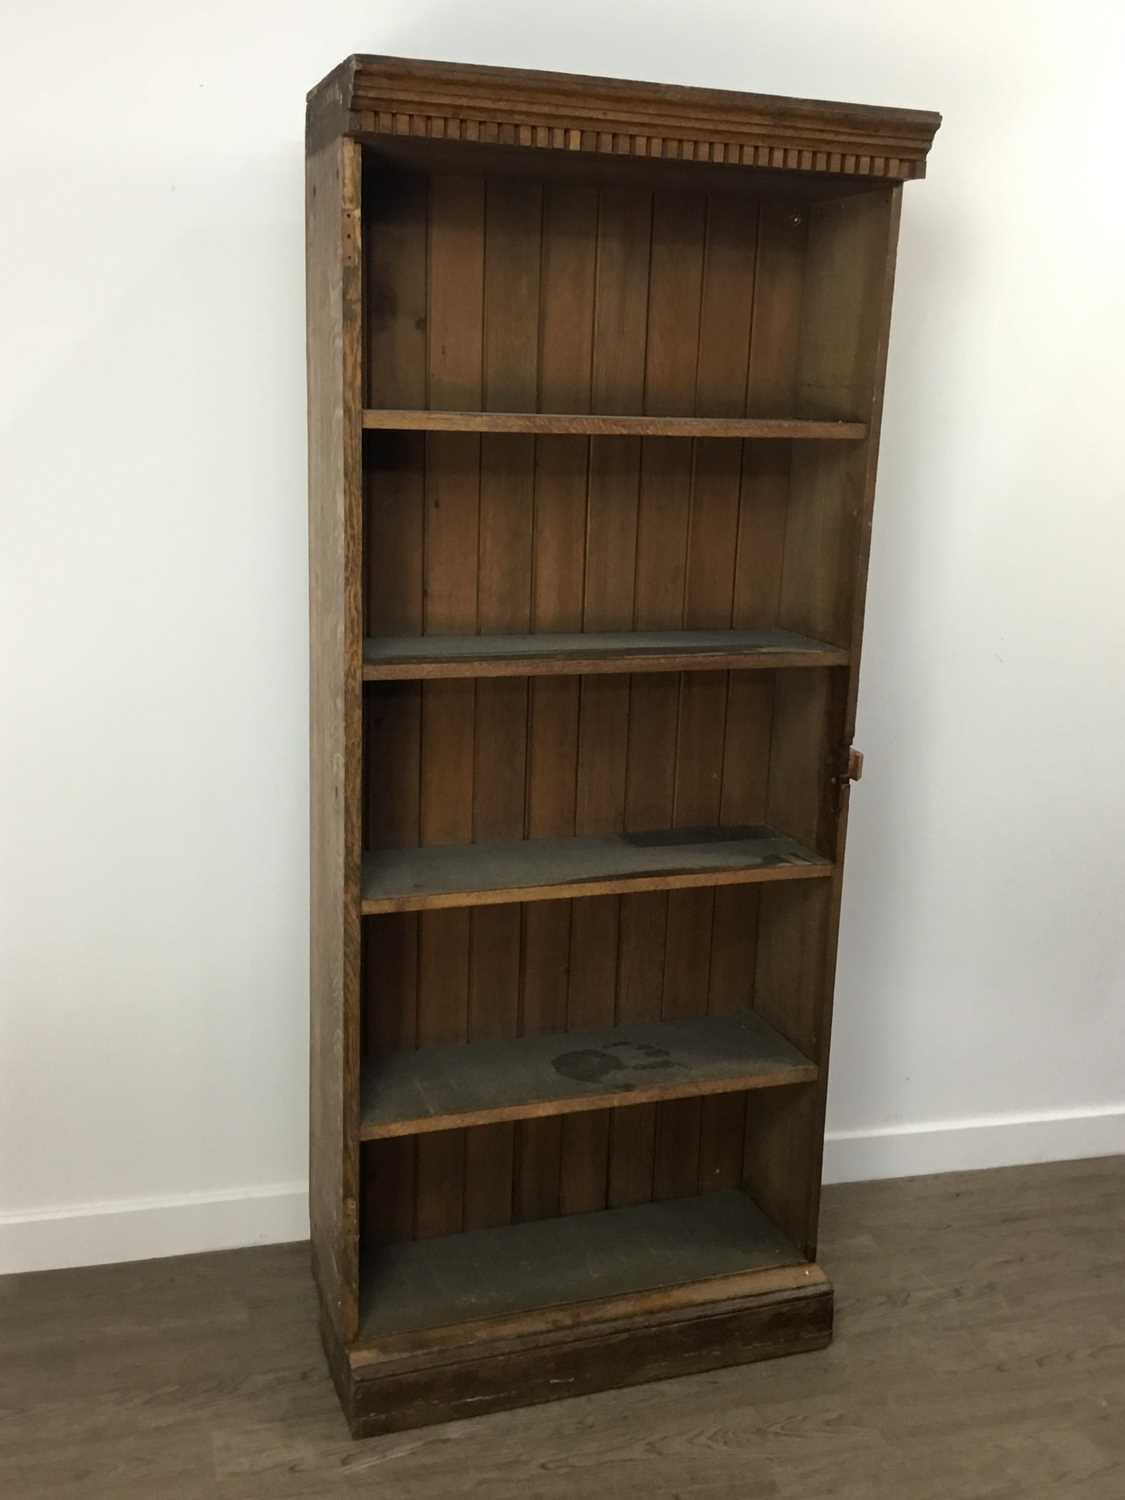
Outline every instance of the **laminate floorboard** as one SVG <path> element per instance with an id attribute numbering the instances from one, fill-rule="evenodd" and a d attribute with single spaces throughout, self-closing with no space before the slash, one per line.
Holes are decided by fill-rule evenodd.
<path id="1" fill-rule="evenodd" d="M 0 1494 L 7 1500 L 306 1500 L 446 1500 L 552 1500 L 636 1496 L 651 1500 L 869 1500 L 1123 1500 L 1125 1481 L 1125 1157 L 837 1187 L 825 1191 L 820 1259 L 837 1287 L 837 1335 L 828 1350 L 355 1443 L 348 1438 L 320 1352 L 306 1244 L 0 1279 Z"/>

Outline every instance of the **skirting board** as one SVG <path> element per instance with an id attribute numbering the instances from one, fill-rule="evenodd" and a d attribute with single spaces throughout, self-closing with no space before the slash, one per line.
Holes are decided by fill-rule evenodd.
<path id="1" fill-rule="evenodd" d="M 303 1182 L 154 1199 L 63 1206 L 47 1210 L 0 1214 L 0 1274 L 119 1262 L 306 1239 L 309 1233 L 307 1189 Z M 984 1117 L 827 1134 L 823 1180 L 833 1183 L 1125 1154 L 1125 1104 L 1082 1109 Z"/>
<path id="2" fill-rule="evenodd" d="M 999 1115 L 844 1132 L 830 1132 L 826 1135 L 823 1168 L 824 1183 L 874 1180 L 1125 1154 L 1125 1104 L 1078 1109 Z"/>
<path id="3" fill-rule="evenodd" d="M 308 1192 L 306 1183 L 285 1184 L 153 1198 L 74 1205 L 24 1213 L 0 1214 L 0 1274 L 115 1263 L 302 1240 L 309 1238 Z"/>

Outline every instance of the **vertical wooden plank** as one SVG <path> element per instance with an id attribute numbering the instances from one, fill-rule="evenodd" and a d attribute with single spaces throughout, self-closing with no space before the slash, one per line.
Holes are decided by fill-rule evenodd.
<path id="1" fill-rule="evenodd" d="M 752 416 L 793 416 L 797 407 L 797 364 L 807 239 L 806 206 L 785 200 L 765 199 L 760 207 L 751 354 L 747 385 L 746 414 Z M 733 620 L 736 626 L 775 626 L 778 622 L 792 444 L 777 442 L 745 443 Z M 750 674 L 732 674 L 731 687 L 736 690 Z"/>
<path id="2" fill-rule="evenodd" d="M 758 964 L 759 1007 L 769 993 L 775 1020 L 801 1041 L 819 1065 L 818 1083 L 803 1090 L 782 1090 L 768 1106 L 755 1103 L 747 1138 L 746 1180 L 753 1194 L 810 1256 L 815 1254 L 835 963 L 849 794 L 830 785 L 840 754 L 853 735 L 858 664 L 891 304 L 901 188 L 816 205 L 811 212 L 798 371 L 798 414 L 813 416 L 831 405 L 838 412 L 856 411 L 870 426 L 867 440 L 827 464 L 800 453 L 793 461 L 780 614 L 783 624 L 803 620 L 825 638 L 850 643 L 854 654 L 849 671 L 816 672 L 809 681 L 787 683 L 775 709 L 769 797 L 770 815 L 796 822 L 838 861 L 833 880 L 812 901 L 763 902 Z"/>
<path id="3" fill-rule="evenodd" d="M 394 170 L 371 163 L 364 166 L 365 239 L 364 243 L 366 338 L 365 401 L 372 407 L 395 407 L 402 403 L 425 405 L 427 385 L 427 242 L 429 207 L 429 181 L 425 173 Z M 384 581 L 393 588 L 395 580 L 389 573 Z M 404 554 L 407 564 L 414 560 Z"/>
<path id="4" fill-rule="evenodd" d="M 690 413 L 695 409 L 707 203 L 699 194 L 658 192 L 654 197 L 646 357 L 644 410 L 656 414 Z M 679 627 L 683 623 L 694 445 L 671 439 L 649 439 L 643 445 L 638 521 L 634 618 L 637 629 Z M 648 674 L 631 679 L 626 826 L 635 829 L 672 826 L 675 813 L 675 772 L 680 680 L 677 674 Z M 678 1196 L 689 1169 L 693 1190 L 698 1168 L 698 1109 L 683 1111 L 674 1106 L 657 1106 L 653 1159 L 653 1190 L 656 1196 Z M 638 947 L 665 955 L 669 904 L 666 894 L 637 896 L 622 908 L 622 964 L 631 966 Z M 678 996 L 663 986 L 661 1012 L 672 1016 Z"/>
<path id="5" fill-rule="evenodd" d="M 747 415 L 790 415 L 796 408 L 797 357 L 807 233 L 805 206 L 768 198 L 760 208 L 751 350 L 746 402 Z M 745 443 L 732 620 L 735 628 L 771 627 L 777 625 L 789 491 L 790 443 Z M 734 821 L 763 817 L 762 732 L 768 737 L 773 674 L 732 673 L 729 680 L 726 751 L 724 759 L 724 800 Z"/>
<path id="6" fill-rule="evenodd" d="M 745 408 L 747 415 L 790 415 L 795 409 L 802 280 L 807 234 L 804 204 L 767 197 L 759 205 L 750 355 Z M 776 626 L 789 484 L 790 444 L 765 442 L 744 444 L 732 616 L 735 628 Z M 728 680 L 721 819 L 726 825 L 765 821 L 774 684 L 774 673 L 731 673 Z M 748 1002 L 753 994 L 761 892 L 756 887 L 729 887 L 715 892 L 710 1003 L 712 1013 L 724 1013 Z M 741 1179 L 746 1098 L 734 1096 L 708 1103 L 701 1180 L 706 1185 L 722 1186 Z"/>
<path id="7" fill-rule="evenodd" d="M 862 622 L 862 587 L 879 430 L 871 428 L 875 387 L 881 402 L 882 377 L 874 371 L 876 352 L 887 345 L 882 333 L 883 285 L 889 272 L 882 247 L 895 236 L 897 188 L 813 206 L 810 212 L 808 260 L 800 339 L 799 416 L 817 417 L 831 405 L 840 416 L 854 414 L 869 423 L 869 437 L 861 444 L 822 445 L 847 451 L 829 455 L 810 455 L 813 444 L 796 444 L 789 521 L 785 544 L 781 618 L 789 627 L 849 646 L 853 628 Z"/>
<path id="8" fill-rule="evenodd" d="M 365 177 L 366 377 L 369 403 L 396 406 L 425 406 L 426 397 L 427 241 L 428 185 L 421 174 L 380 173 L 368 166 Z M 423 626 L 424 434 L 382 433 L 367 438 L 364 451 L 366 581 L 365 616 L 367 634 L 418 635 Z M 365 700 L 365 761 L 379 772 L 365 777 L 368 845 L 416 843 L 420 685 L 403 682 L 399 694 L 368 693 Z M 404 799 L 413 809 L 412 818 L 403 814 Z"/>
<path id="9" fill-rule="evenodd" d="M 592 404 L 598 412 L 640 412 L 643 402 L 652 201 L 648 189 L 602 190 L 599 196 L 596 284 L 592 358 Z M 587 630 L 632 628 L 640 445 L 636 440 L 592 440 L 586 520 L 586 572 L 582 627 Z M 577 826 L 583 833 L 615 830 L 623 827 L 628 736 L 629 679 L 596 675 L 582 680 L 577 785 Z M 618 1001 L 619 898 L 607 897 L 574 903 L 570 1026 L 613 1024 Z M 620 1201 L 623 1184 L 614 1178 L 610 1138 L 637 1128 L 651 1132 L 651 1110 L 593 1114 L 566 1122 L 564 1168 L 568 1207 L 589 1210 Z"/>
<path id="10" fill-rule="evenodd" d="M 483 407 L 488 410 L 532 410 L 536 401 L 542 204 L 539 185 L 516 179 L 493 179 L 487 183 L 484 279 Z M 526 632 L 530 627 L 534 440 L 528 436 L 483 436 L 481 452 L 479 629 L 488 632 Z M 525 824 L 528 680 L 510 677 L 477 684 L 474 839 L 522 838 Z M 516 1035 L 520 1020 L 521 907 L 509 905 L 479 909 L 471 914 L 470 1040 Z M 515 1126 L 506 1124 L 467 1131 L 465 1228 L 508 1223 L 512 1214 Z"/>
<path id="11" fill-rule="evenodd" d="M 369 165 L 365 170 L 365 216 L 366 381 L 368 405 L 390 407 L 424 407 L 427 399 L 427 284 L 428 180 L 423 174 L 380 171 Z M 368 634 L 421 634 L 422 592 L 424 434 L 387 432 L 367 439 L 365 474 L 367 577 L 366 620 Z"/>
<path id="12" fill-rule="evenodd" d="M 718 194 L 709 200 L 695 410 L 708 415 L 741 415 L 745 412 L 755 280 L 758 205 L 753 199 Z M 685 628 L 728 628 L 732 620 L 743 445 L 720 442 L 695 444 L 684 612 Z M 674 819 L 678 827 L 719 823 L 722 815 L 723 753 L 727 711 L 728 673 L 686 673 L 681 676 Z M 665 1189 L 671 1197 L 740 1181 L 744 1117 L 744 1100 L 735 1095 L 669 1105 L 662 1113 L 662 1137 L 668 1141 Z M 664 1014 L 675 1016 L 730 1009 L 731 988 L 712 985 L 715 891 L 674 892 L 669 898 Z M 749 970 L 741 982 L 749 989 Z"/>
<path id="13" fill-rule="evenodd" d="M 797 354 L 807 236 L 806 210 L 785 200 L 765 199 L 760 206 L 751 353 L 746 396 L 747 416 L 787 416 L 796 413 Z M 735 585 L 734 624 L 774 626 L 778 621 L 792 444 L 776 442 L 745 443 Z M 732 675 L 732 688 L 736 688 L 747 674 Z"/>
<path id="14" fill-rule="evenodd" d="M 365 230 L 364 238 L 367 402 L 372 405 L 419 407 L 426 405 L 428 181 L 424 175 L 378 171 L 368 162 L 364 180 Z M 366 633 L 420 634 L 423 626 L 423 568 L 425 440 L 421 433 L 385 433 L 365 440 Z M 419 776 L 421 717 L 421 684 L 405 682 L 369 687 L 364 694 L 364 787 L 367 817 L 365 848 L 417 846 L 420 833 Z M 363 950 L 364 1049 L 380 1052 L 413 1048 L 417 1036 L 418 919 L 415 913 L 365 922 Z M 414 1231 L 415 1141 L 407 1138 L 363 1148 L 363 1236 L 386 1241 L 412 1237 Z"/>
<path id="15" fill-rule="evenodd" d="M 760 240 L 762 290 L 772 293 L 756 309 L 762 321 L 756 324 L 749 411 L 798 411 L 798 365 L 808 245 L 808 207 L 783 199 L 763 205 Z M 756 1199 L 799 1244 L 807 1238 L 806 1209 L 809 1185 L 809 1131 L 814 1123 L 811 1089 L 779 1091 L 776 1100 L 748 1100 L 743 1168 L 746 1182 Z M 807 1003 L 794 998 L 814 993 L 820 966 L 816 931 L 808 925 L 826 906 L 823 892 L 812 902 L 763 902 L 760 890 L 754 894 L 758 917 L 753 955 L 755 1009 L 791 1039 L 808 1040 Z M 744 619 L 779 624 L 792 464 L 791 444 L 760 444 L 748 475 L 747 527 L 740 539 L 737 605 Z M 786 816 L 789 810 L 769 803 L 768 779 L 758 766 L 770 767 L 775 717 L 786 717 L 786 683 L 771 682 L 768 712 L 748 721 L 760 762 L 751 770 L 744 750 L 738 760 L 750 772 L 743 793 L 761 815 Z M 740 747 L 728 741 L 728 754 L 739 754 Z M 767 744 L 760 744 L 759 727 L 764 726 Z"/>
<path id="16" fill-rule="evenodd" d="M 769 823 L 832 858 L 837 858 L 838 791 L 834 781 L 838 749 L 842 741 L 847 670 L 833 668 L 776 674 L 771 729 L 765 816 Z M 825 972 L 831 887 L 827 881 L 816 893 L 767 891 L 761 893 L 754 1008 L 806 1055 L 820 1062 L 827 1039 Z M 797 1215 L 809 1187 L 810 1163 L 818 1159 L 812 1140 L 805 1140 L 798 1159 L 787 1163 L 783 1172 L 774 1163 L 765 1168 L 772 1178 L 787 1182 L 785 1205 L 778 1202 L 777 1211 Z M 778 1111 L 756 1110 L 759 1127 L 754 1147 L 756 1164 L 762 1165 L 760 1150 L 774 1135 L 790 1150 L 798 1139 L 788 1103 Z M 816 1112 L 809 1114 L 800 1095 L 801 1118 L 812 1130 Z"/>
<path id="17" fill-rule="evenodd" d="M 480 407 L 483 309 L 484 182 L 469 175 L 432 178 L 429 250 L 429 399 L 435 409 L 476 409 Z M 434 434 L 427 437 L 424 624 L 426 633 L 477 630 L 480 458 L 480 439 L 466 434 Z M 421 838 L 423 844 L 470 843 L 473 833 L 475 683 L 468 681 L 438 681 L 422 685 Z M 418 1043 L 467 1040 L 469 995 L 469 912 L 422 913 L 419 926 Z M 463 1226 L 465 1133 L 449 1132 L 418 1140 L 416 1229 L 419 1236 L 454 1232 Z"/>
<path id="18" fill-rule="evenodd" d="M 308 155 L 306 172 L 310 585 L 310 857 L 311 881 L 310 1050 L 310 1213 L 314 1265 L 324 1311 L 340 1340 L 353 1339 L 358 1325 L 358 1132 L 362 705 L 361 701 L 363 533 L 361 451 L 362 371 L 361 152 L 356 143 L 339 139 Z"/>
<path id="19" fill-rule="evenodd" d="M 540 332 L 539 409 L 589 411 L 593 292 L 597 199 L 592 189 L 552 184 L 544 192 L 540 308 Z M 569 437 L 539 439 L 536 456 L 532 628 L 539 631 L 581 628 L 588 442 Z M 574 832 L 575 784 L 578 730 L 578 684 L 574 678 L 537 679 L 531 684 L 528 783 L 528 834 L 533 838 Z M 523 1030 L 527 1033 L 566 1028 L 569 1009 L 572 902 L 535 903 L 524 909 Z M 541 1217 L 574 1207 L 574 1197 L 562 1163 L 569 1122 L 556 1119 L 522 1123 L 518 1135 L 516 1210 L 518 1217 Z"/>
<path id="20" fill-rule="evenodd" d="M 855 531 L 854 552 L 848 561 L 854 580 L 851 595 L 852 616 L 848 633 L 852 655 L 843 730 L 845 743 L 850 745 L 854 736 L 876 480 L 902 196 L 901 183 L 887 191 L 881 203 L 870 205 L 863 231 L 874 273 L 865 287 L 859 339 L 866 356 L 853 368 L 854 396 L 868 423 L 868 435 L 860 451 L 862 464 L 860 516 Z M 818 379 L 811 355 L 802 350 L 802 381 Z M 841 850 L 846 829 L 847 792 L 845 788 L 837 832 Z M 814 222 L 818 234 L 839 232 L 828 215 Z M 801 402 L 807 399 L 802 387 Z"/>
<path id="21" fill-rule="evenodd" d="M 786 1088 L 754 1091 L 748 1098 L 745 1155 L 747 1187 L 757 1203 L 810 1260 L 815 1258 L 815 1219 L 810 1223 L 810 1193 L 813 1173 L 819 1183 L 820 1153 L 815 1141 L 818 1125 L 818 1085 L 809 1084 Z"/>
<path id="22" fill-rule="evenodd" d="M 868 278 L 857 278 L 863 289 L 856 313 L 856 356 L 841 372 L 852 381 L 850 395 L 868 422 L 868 435 L 855 461 L 862 500 L 854 531 L 854 550 L 847 560 L 852 578 L 849 632 L 852 657 L 848 673 L 832 673 L 833 698 L 828 714 L 840 713 L 838 770 L 844 750 L 852 745 L 855 729 L 871 535 L 903 187 L 899 183 L 858 212 L 827 213 L 814 219 L 813 232 L 817 236 L 854 236 L 857 242 L 852 258 L 868 260 L 871 270 Z M 808 1215 L 810 1255 L 815 1254 L 837 950 L 850 794 L 849 783 L 838 784 L 833 802 L 822 797 L 820 835 L 824 848 L 833 836 L 837 869 L 828 894 L 823 985 L 825 998 L 819 1017 L 819 1042 L 816 1054 L 820 1069 L 816 1091 L 812 1192 Z M 814 354 L 803 342 L 801 363 L 802 385 L 801 400 L 805 400 L 805 383 L 817 383 L 823 378 Z M 844 693 L 843 707 L 837 707 L 840 692 Z"/>

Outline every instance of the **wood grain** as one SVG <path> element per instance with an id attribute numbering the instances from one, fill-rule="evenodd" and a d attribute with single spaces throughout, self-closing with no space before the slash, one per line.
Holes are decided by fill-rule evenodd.
<path id="1" fill-rule="evenodd" d="M 426 250 L 428 235 L 429 181 L 419 174 L 378 172 L 368 160 L 364 173 L 366 345 L 365 382 L 369 401 L 424 404 L 428 380 L 427 317 L 429 297 Z M 426 435 L 414 432 L 367 444 L 365 455 L 365 610 L 368 637 L 387 631 L 416 638 L 424 628 L 425 451 Z M 421 685 L 407 679 L 364 694 L 365 848 L 412 847 L 420 842 Z M 363 923 L 364 1056 L 415 1046 L 417 1038 L 419 971 L 419 916 L 407 913 L 394 919 Z M 416 1152 L 413 1139 L 367 1144 L 361 1155 L 362 1237 L 411 1238 L 415 1226 Z"/>
<path id="2" fill-rule="evenodd" d="M 518 1404 L 528 1406 L 609 1389 L 691 1374 L 721 1365 L 743 1364 L 823 1348 L 832 1336 L 833 1298 L 830 1286 L 821 1282 L 734 1300 L 724 1305 L 664 1318 L 650 1311 L 585 1331 L 581 1337 L 564 1340 L 537 1340 L 482 1361 L 474 1357 L 382 1378 L 361 1378 L 367 1371 L 354 1371 L 344 1399 L 353 1437 L 368 1437 L 426 1425 L 448 1418 L 479 1416 Z"/>
<path id="3" fill-rule="evenodd" d="M 362 1139 L 375 1140 L 534 1117 L 577 1113 L 616 1106 L 634 1106 L 660 1099 L 683 1099 L 812 1081 L 816 1067 L 750 1011 L 727 1017 L 694 1017 L 685 1021 L 638 1023 L 601 1030 L 578 1030 L 507 1040 L 474 1042 L 470 1047 L 441 1047 L 387 1054 L 369 1063 L 364 1073 L 360 1130 Z"/>
<path id="4" fill-rule="evenodd" d="M 363 677 L 370 682 L 449 677 L 492 677 L 612 674 L 646 672 L 786 669 L 846 664 L 849 655 L 843 649 L 786 631 L 764 630 L 686 630 L 678 632 L 635 631 L 546 632 L 524 635 L 399 636 L 368 638 L 365 643 Z"/>
<path id="5" fill-rule="evenodd" d="M 362 606 L 363 518 L 360 415 L 362 392 L 360 149 L 353 143 L 339 140 L 308 157 L 306 175 L 308 338 L 310 651 L 310 811 L 311 936 L 310 1203 L 314 1266 L 325 1314 L 339 1339 L 350 1340 L 358 1320 L 358 1101 L 360 1029 L 360 909 L 362 712 L 359 679 L 363 629 Z"/>
<path id="6" fill-rule="evenodd" d="M 925 176 L 926 157 L 942 118 L 934 112 L 812 100 L 646 82 L 380 56 L 352 56 L 339 65 L 308 96 L 308 133 L 314 139 L 349 131 L 372 138 L 411 136 L 439 142 L 495 143 L 555 154 L 582 153 L 675 162 L 722 163 L 729 169 L 764 168 L 899 180 Z"/>
<path id="7" fill-rule="evenodd" d="M 483 400 L 487 408 L 504 408 L 534 399 L 538 358 L 542 190 L 500 178 L 486 182 L 483 329 Z M 530 628 L 532 599 L 534 443 L 531 437 L 504 439 L 485 436 L 481 444 L 478 574 L 478 624 L 482 630 Z M 499 678 L 479 683 L 476 692 L 474 795 L 474 839 L 519 839 L 524 835 L 527 756 L 528 685 L 524 679 Z M 513 905 L 475 910 L 470 923 L 470 1039 L 515 1037 L 521 1022 L 521 911 Z M 466 1135 L 466 1229 L 507 1223 L 512 1215 L 515 1133 L 511 1126 L 502 1125 Z"/>
<path id="8" fill-rule="evenodd" d="M 543 156 L 517 146 L 401 135 L 383 135 L 376 138 L 364 137 L 365 155 L 387 170 L 470 171 L 516 178 L 618 190 L 630 190 L 650 183 L 657 174 L 662 188 L 728 197 L 787 196 L 808 204 L 871 191 L 874 183 L 857 175 L 804 173 L 779 167 L 744 166 L 732 172 L 730 162 L 664 158 L 656 168 L 644 158 L 627 154 L 557 153 L 545 161 Z M 393 404 L 405 408 L 411 404 L 404 401 Z"/>
<path id="9" fill-rule="evenodd" d="M 544 207 L 541 278 L 540 399 L 579 410 L 589 409 L 598 197 L 588 186 L 548 183 Z M 589 452 L 587 443 L 548 436 L 537 437 L 534 629 L 580 629 L 587 553 L 585 515 Z M 576 778 L 578 773 L 580 707 L 578 681 L 563 678 L 531 682 L 528 835 L 573 833 L 577 826 Z M 524 912 L 524 1032 L 564 1029 L 569 1023 L 575 980 L 574 914 L 570 903 L 528 906 Z M 521 1215 L 527 1219 L 575 1207 L 569 1122 L 562 1120 L 539 1120 L 520 1126 L 520 1168 L 517 1191 Z"/>
<path id="10" fill-rule="evenodd" d="M 768 1268 L 761 1267 L 648 1290 L 552 1304 L 493 1318 L 485 1317 L 444 1327 L 421 1327 L 382 1335 L 368 1343 L 354 1345 L 347 1358 L 353 1372 L 387 1375 L 423 1368 L 439 1353 L 445 1359 L 462 1358 L 485 1338 L 491 1354 L 560 1348 L 591 1330 L 602 1338 L 635 1330 L 641 1318 L 656 1325 L 674 1323 L 686 1314 L 719 1315 L 740 1301 L 759 1301 L 799 1289 L 831 1290 L 822 1268 L 802 1261 Z"/>
<path id="11" fill-rule="evenodd" d="M 818 1091 L 749 1109 L 744 1178 L 760 1202 L 810 1255 L 815 1254 L 835 960 L 838 932 L 848 793 L 838 780 L 853 733 L 862 617 L 898 223 L 898 191 L 890 191 L 809 210 L 796 367 L 799 409 L 813 416 L 842 398 L 870 417 L 871 436 L 844 463 L 810 463 L 803 452 L 793 455 L 778 618 L 787 628 L 814 628 L 853 652 L 848 673 L 812 674 L 802 690 L 791 674 L 779 674 L 773 717 L 766 819 L 783 816 L 835 862 L 835 875 L 816 899 L 763 897 L 756 962 L 756 989 L 764 1018 L 821 1064 Z"/>
<path id="12" fill-rule="evenodd" d="M 817 879 L 831 875 L 832 862 L 766 826 L 746 827 L 662 830 L 610 835 L 380 851 L 368 855 L 364 862 L 363 909 L 366 914 L 597 896 L 613 892 L 662 891 L 757 881 Z"/>
<path id="13" fill-rule="evenodd" d="M 635 184 L 616 192 L 599 191 L 590 398 L 596 410 L 611 413 L 643 410 L 649 304 L 653 205 L 649 187 Z M 585 586 L 582 623 L 588 632 L 635 629 L 635 595 L 641 440 L 591 439 L 587 497 Z M 625 825 L 631 685 L 627 677 L 587 677 L 581 684 L 580 740 L 576 784 L 576 816 L 581 830 L 596 833 L 621 831 Z M 575 1024 L 602 1024 L 657 1014 L 654 989 L 639 986 L 628 943 L 622 948 L 623 917 L 635 899 L 607 896 L 573 905 L 573 980 L 586 991 L 573 1007 Z M 638 1139 L 642 1156 L 651 1138 L 652 1110 L 643 1108 L 623 1114 L 605 1112 L 566 1122 L 564 1163 L 569 1202 L 580 1210 L 643 1200 L 649 1193 L 623 1187 L 622 1166 L 638 1155 L 623 1143 Z"/>
<path id="14" fill-rule="evenodd" d="M 695 382 L 696 408 L 738 417 L 745 413 L 757 260 L 759 201 L 712 196 L 707 202 L 700 323 Z M 748 453 L 745 445 L 701 441 L 695 445 L 684 583 L 683 617 L 686 628 L 729 627 L 733 616 L 742 470 Z M 722 821 L 729 681 L 723 672 L 682 675 L 679 680 L 674 821 L 683 825 Z M 689 1101 L 660 1110 L 657 1187 L 668 1196 L 738 1184 L 740 1175 L 732 1159 L 725 1171 L 716 1158 L 734 1154 L 737 1132 L 728 1125 L 732 1112 L 737 1123 L 740 1102 L 730 1098 L 720 1101 Z M 738 986 L 722 989 L 711 986 L 711 967 L 724 935 L 716 945 L 714 889 L 675 893 L 669 898 L 663 1009 L 665 1015 L 702 1014 L 733 1002 Z"/>
<path id="15" fill-rule="evenodd" d="M 655 415 L 696 408 L 706 250 L 707 200 L 702 194 L 656 192 L 653 203 L 652 256 L 645 370 L 645 408 Z M 634 616 L 636 626 L 645 630 L 670 619 L 684 627 L 695 445 L 690 449 L 663 436 L 643 444 L 638 526 Z M 697 771 L 680 763 L 678 740 L 681 679 L 673 674 L 637 676 L 631 684 L 626 820 L 627 829 L 677 822 L 677 782 Z M 698 1103 L 660 1105 L 652 1113 L 651 1139 L 646 1139 L 631 1168 L 639 1194 L 678 1199 L 694 1189 L 698 1148 Z M 692 990 L 701 1001 L 706 981 L 698 974 L 688 989 L 669 982 L 669 898 L 662 893 L 633 899 L 624 911 L 623 962 L 635 971 L 640 952 L 650 954 L 659 975 L 646 1000 L 666 1019 L 692 1011 Z M 717 808 L 698 822 L 717 822 Z"/>
<path id="16" fill-rule="evenodd" d="M 855 442 L 867 435 L 864 423 L 842 418 L 811 420 L 788 418 L 716 418 L 668 415 L 567 414 L 425 410 L 366 409 L 363 414 L 363 427 L 373 430 L 641 437 L 774 440 Z"/>
<path id="17" fill-rule="evenodd" d="M 759 201 L 749 355 L 745 399 L 748 413 L 795 408 L 800 319 L 807 234 L 805 203 L 781 196 L 765 196 Z M 772 445 L 748 445 L 743 449 L 731 622 L 742 629 L 777 621 L 788 513 L 791 448 Z M 766 818 L 772 730 L 779 678 L 731 673 L 728 678 L 722 773 L 722 821 L 752 821 Z M 743 976 L 754 976 L 761 926 L 760 887 L 726 887 L 715 891 L 711 967 L 713 1013 L 739 1003 Z M 703 1187 L 743 1181 L 746 1099 L 726 1098 L 704 1105 L 699 1179 Z M 751 981 L 751 993 L 766 995 L 766 981 Z"/>
<path id="18" fill-rule="evenodd" d="M 481 400 L 483 331 L 484 181 L 471 176 L 440 176 L 431 180 L 428 246 L 428 391 L 432 400 Z M 477 574 L 462 567 L 464 557 L 477 555 L 480 532 L 480 438 L 470 434 L 432 434 L 427 438 L 424 555 L 425 589 L 424 628 L 428 631 L 474 631 L 479 623 Z M 469 841 L 473 836 L 476 692 L 473 682 L 435 682 L 423 684 L 420 756 L 421 842 L 435 844 Z M 466 1040 L 470 1028 L 470 918 L 467 911 L 438 915 L 426 911 L 419 922 L 418 1044 Z M 418 1142 L 415 1228 L 420 1236 L 455 1232 L 464 1222 L 465 1140 L 457 1133 Z"/>
<path id="19" fill-rule="evenodd" d="M 443 1329 L 445 1344 L 460 1342 L 457 1323 L 506 1320 L 571 1304 L 616 1298 L 756 1271 L 802 1264 L 802 1258 L 742 1191 L 732 1190 L 669 1203 L 653 1203 L 473 1232 L 437 1240 L 373 1248 L 364 1269 L 375 1289 L 356 1344 L 361 1349 L 390 1335 L 420 1329 Z M 510 1337 L 508 1327 L 495 1328 L 497 1338 Z"/>

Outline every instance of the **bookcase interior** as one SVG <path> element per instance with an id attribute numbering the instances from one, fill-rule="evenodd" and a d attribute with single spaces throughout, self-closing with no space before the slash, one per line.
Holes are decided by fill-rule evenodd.
<path id="1" fill-rule="evenodd" d="M 364 694 L 364 845 L 375 868 L 381 851 L 694 829 L 704 838 L 748 827 L 786 835 L 830 863 L 836 839 L 832 754 L 844 736 L 863 442 L 376 429 L 364 433 L 365 628 L 372 658 L 390 640 L 418 675 L 366 683 Z M 383 1325 L 399 1303 L 389 1246 L 744 1189 L 798 1259 L 813 1255 L 819 1162 L 816 1081 L 824 1037 L 831 882 L 797 879 L 379 912 L 364 921 L 362 1048 L 372 1087 L 414 1049 L 483 1048 L 477 1119 L 527 1106 L 529 1117 L 366 1140 L 361 1153 L 362 1238 Z M 678 170 L 537 177 L 495 159 L 434 169 L 367 151 L 364 172 L 366 406 L 373 410 L 783 418 L 862 423 L 870 408 L 875 332 L 890 222 L 888 189 L 826 195 L 822 182 L 684 186 Z M 662 1057 L 676 1046 L 639 1052 L 620 1027 L 733 1016 L 748 1010 L 801 1055 L 803 1080 L 713 1093 L 651 1100 L 642 1085 L 689 1089 L 697 1075 Z M 520 1079 L 519 1039 L 572 1032 L 643 1100 L 539 1113 L 542 1092 Z M 808 645 L 809 662 L 778 669 L 762 651 L 724 670 L 635 670 L 625 633 L 649 632 L 668 656 L 702 632 L 796 633 Z M 472 658 L 472 638 L 533 638 L 543 659 L 529 675 L 444 677 L 419 637 Z M 617 640 L 593 674 L 550 669 L 553 642 L 569 634 Z M 707 1219 L 680 1215 L 687 1239 L 706 1242 Z"/>

